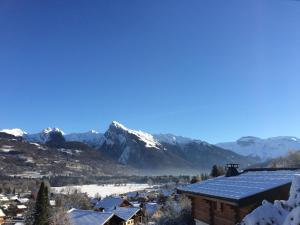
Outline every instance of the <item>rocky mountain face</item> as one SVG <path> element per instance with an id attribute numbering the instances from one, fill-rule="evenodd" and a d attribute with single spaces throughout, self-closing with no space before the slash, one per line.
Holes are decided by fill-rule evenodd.
<path id="1" fill-rule="evenodd" d="M 241 156 L 231 151 L 223 149 L 205 142 L 172 135 L 153 135 L 141 131 L 137 131 L 129 129 L 117 122 L 113 122 L 105 133 L 99 148 L 99 150 L 121 163 L 142 169 L 165 169 L 169 168 L 171 170 L 191 170 L 198 171 L 208 169 L 210 169 L 212 165 L 217 164 L 224 165 L 229 162 L 236 162 L 245 167 L 255 162 L 254 158 Z"/>
<path id="2" fill-rule="evenodd" d="M 251 156 L 259 156 L 263 160 L 282 156 L 286 155 L 289 151 L 293 151 L 300 150 L 300 139 L 295 137 L 285 136 L 275 137 L 264 139 L 259 138 L 250 136 L 246 137 L 243 137 L 238 140 L 234 142 L 230 142 L 220 143 L 216 145 L 222 148 L 231 150 L 239 154 L 246 156 L 250 155 Z"/>
<path id="3" fill-rule="evenodd" d="M 114 121 L 109 127 L 109 128 L 105 133 L 103 137 L 102 142 L 99 148 L 100 151 L 121 163 L 126 165 L 130 165 L 136 168 L 148 170 L 166 170 L 164 169 L 175 170 L 176 168 L 187 169 L 193 169 L 189 163 L 183 159 L 175 155 L 170 152 L 150 134 L 141 131 L 137 131 L 129 129 L 119 123 Z"/>
<path id="4" fill-rule="evenodd" d="M 58 136 L 63 136 L 64 134 L 64 132 L 57 128 L 47 128 L 38 133 L 33 134 L 29 134 L 25 133 L 22 137 L 26 140 L 32 142 L 44 144 L 49 141 L 50 141 L 51 138 L 55 138 L 55 136 L 60 135 Z"/>

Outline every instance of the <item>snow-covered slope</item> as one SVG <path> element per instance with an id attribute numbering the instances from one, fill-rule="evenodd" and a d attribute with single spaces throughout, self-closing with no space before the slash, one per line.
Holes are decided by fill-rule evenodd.
<path id="1" fill-rule="evenodd" d="M 57 128 L 51 128 L 49 127 L 36 134 L 30 134 L 24 135 L 24 138 L 29 141 L 32 142 L 37 143 L 41 143 L 43 144 L 50 140 L 49 139 L 51 133 L 62 133 L 60 134 L 64 135 L 64 132 L 61 130 Z"/>
<path id="2" fill-rule="evenodd" d="M 66 141 L 75 141 L 82 142 L 89 145 L 93 147 L 96 147 L 100 145 L 103 137 L 103 134 L 101 133 L 99 133 L 93 130 L 90 131 L 82 133 L 72 133 L 64 135 Z"/>
<path id="3" fill-rule="evenodd" d="M 141 131 L 134 130 L 126 128 L 125 126 L 116 121 L 113 121 L 112 124 L 111 124 L 108 132 L 118 130 L 119 132 L 117 133 L 119 133 L 117 138 L 122 142 L 126 140 L 122 137 L 122 134 L 128 134 L 132 135 L 136 137 L 142 142 L 144 143 L 146 148 L 150 148 L 159 149 L 161 148 L 161 145 L 151 134 Z M 121 137 L 120 135 L 121 133 Z"/>
<path id="4" fill-rule="evenodd" d="M 222 148 L 231 150 L 239 154 L 247 156 L 247 155 L 258 156 L 264 159 L 277 157 L 282 156 L 288 153 L 288 151 L 300 150 L 300 139 L 295 137 L 285 136 L 276 137 L 264 139 L 249 136 L 247 137 L 243 137 L 235 142 L 230 142 L 220 143 L 216 145 Z"/>
<path id="5" fill-rule="evenodd" d="M 18 128 L 14 128 L 12 129 L 4 129 L 0 130 L 0 132 L 2 132 L 13 135 L 17 137 L 21 137 L 27 134 L 26 132 Z"/>
<path id="6" fill-rule="evenodd" d="M 156 134 L 154 135 L 153 135 L 159 142 L 164 143 L 173 144 L 177 144 L 181 145 L 182 144 L 186 144 L 195 141 L 197 141 L 190 138 L 179 136 L 178 136 L 171 134 Z"/>

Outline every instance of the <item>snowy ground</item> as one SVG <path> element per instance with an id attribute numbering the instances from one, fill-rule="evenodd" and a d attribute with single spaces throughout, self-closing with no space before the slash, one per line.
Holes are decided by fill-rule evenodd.
<path id="1" fill-rule="evenodd" d="M 71 192 L 76 189 L 80 189 L 79 190 L 84 193 L 87 193 L 89 197 L 93 197 L 97 194 L 99 194 L 102 198 L 110 195 L 114 195 L 123 194 L 128 192 L 139 191 L 149 188 L 153 187 L 147 184 L 122 184 L 118 185 L 108 184 L 106 185 L 90 185 L 72 186 L 56 187 L 52 187 L 52 191 L 56 193 L 61 193 L 59 192 L 66 193 Z"/>

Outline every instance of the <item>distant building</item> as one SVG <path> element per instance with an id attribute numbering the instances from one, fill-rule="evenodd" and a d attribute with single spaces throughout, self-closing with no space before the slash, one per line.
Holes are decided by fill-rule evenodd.
<path id="1" fill-rule="evenodd" d="M 240 174 L 233 172 L 227 173 L 227 176 L 222 176 L 186 186 L 178 189 L 178 192 L 186 195 L 192 200 L 192 212 L 196 225 L 234 225 L 238 223 L 248 214 L 254 209 L 259 206 L 264 199 L 272 202 L 277 199 L 287 199 L 292 179 L 294 175 L 300 173 L 300 170 L 286 169 L 277 170 L 267 169 L 261 169 L 257 170 L 247 170 Z M 229 170 L 235 170 L 234 167 L 230 167 Z"/>

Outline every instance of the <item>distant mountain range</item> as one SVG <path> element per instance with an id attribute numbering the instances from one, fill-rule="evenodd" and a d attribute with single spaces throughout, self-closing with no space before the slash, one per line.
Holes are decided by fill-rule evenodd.
<path id="1" fill-rule="evenodd" d="M 216 145 L 225 149 L 229 149 L 239 154 L 246 156 L 248 155 L 253 156 L 259 156 L 263 161 L 268 159 L 286 155 L 289 151 L 293 151 L 300 150 L 300 139 L 296 137 L 286 136 L 275 137 L 263 139 L 256 137 L 249 136 L 247 137 L 243 137 L 234 142 L 230 142 L 220 143 Z"/>
<path id="2" fill-rule="evenodd" d="M 113 163 L 126 166 L 129 168 L 133 168 L 143 173 L 158 174 L 177 174 L 198 173 L 204 170 L 209 170 L 215 164 L 224 165 L 231 162 L 240 163 L 243 168 L 257 162 L 257 158 L 251 157 L 246 157 L 238 154 L 230 150 L 226 150 L 222 148 L 200 140 L 195 140 L 170 134 L 152 135 L 142 131 L 132 130 L 117 122 L 113 121 L 110 125 L 107 131 L 103 134 L 92 131 L 81 133 L 64 134 L 64 132 L 56 128 L 47 128 L 39 133 L 33 134 L 29 134 L 19 129 L 14 129 L 10 130 L 6 129 L 2 131 L 22 138 L 30 143 L 36 143 L 60 150 L 63 149 L 66 151 L 71 147 L 74 149 L 82 149 L 84 145 L 98 152 Z M 94 158 L 90 160 L 98 160 Z"/>
<path id="3" fill-rule="evenodd" d="M 183 138 L 181 137 L 166 135 L 153 135 L 143 132 L 129 129 L 119 123 L 114 121 L 109 127 L 109 128 L 104 134 L 100 145 L 99 150 L 108 155 L 122 164 L 133 166 L 133 167 L 147 170 L 151 169 L 162 170 L 168 169 L 177 170 L 178 172 L 186 170 L 198 170 L 209 169 L 214 164 L 219 164 L 224 165 L 229 162 L 236 162 L 241 163 L 244 167 L 254 162 L 254 159 L 241 156 L 231 151 L 220 148 L 202 141 Z"/>
<path id="4" fill-rule="evenodd" d="M 181 146 L 181 148 L 192 143 L 199 145 L 210 145 L 202 140 L 195 140 L 190 138 L 178 136 L 171 134 L 151 134 L 140 131 L 131 130 L 114 120 L 106 133 L 99 133 L 93 130 L 87 132 L 66 134 L 61 130 L 57 128 L 47 128 L 40 132 L 35 134 L 30 134 L 18 128 L 12 129 L 4 129 L 1 131 L 17 136 L 21 136 L 28 141 L 40 143 L 45 143 L 49 137 L 49 132 L 54 131 L 61 132 L 66 141 L 72 141 L 81 142 L 86 144 L 93 148 L 101 149 L 102 145 L 106 150 L 108 147 L 108 143 L 113 140 L 116 144 L 122 142 L 122 140 L 117 140 L 122 137 L 125 140 L 129 136 L 124 134 L 128 133 L 132 137 L 136 136 L 139 141 L 144 143 L 146 147 L 151 147 L 155 149 L 161 149 L 163 145 L 176 146 Z M 230 150 L 241 155 L 246 156 L 260 157 L 263 160 L 286 155 L 290 151 L 300 150 L 300 139 L 296 137 L 286 136 L 273 137 L 264 139 L 251 136 L 247 136 L 239 139 L 237 141 L 220 143 L 216 144 L 219 148 Z M 125 163 L 127 157 L 128 147 L 122 156 L 121 153 L 119 161 Z M 119 154 L 122 148 L 123 150 L 124 143 L 118 147 Z M 111 134 L 116 133 L 117 139 L 116 138 Z M 118 130 L 123 130 L 123 132 L 118 132 Z"/>
<path id="5" fill-rule="evenodd" d="M 114 165 L 124 166 L 130 171 L 145 173 L 165 174 L 194 173 L 205 170 L 209 170 L 213 164 L 224 165 L 231 162 L 240 163 L 242 167 L 247 167 L 253 164 L 281 156 L 285 156 L 290 151 L 300 150 L 300 138 L 286 136 L 263 139 L 250 136 L 241 138 L 234 142 L 221 143 L 214 145 L 208 143 L 204 141 L 178 136 L 171 134 L 150 134 L 142 131 L 130 129 L 119 123 L 114 120 L 109 126 L 105 133 L 99 133 L 92 130 L 87 132 L 66 134 L 61 130 L 57 128 L 47 128 L 38 133 L 30 134 L 20 129 L 4 129 L 0 131 L 2 138 L 9 136 L 16 137 L 17 142 L 23 140 L 29 143 L 26 148 L 28 153 L 31 147 L 36 149 L 36 145 L 30 143 L 37 143 L 44 148 L 60 152 L 71 152 L 78 150 L 75 155 L 83 154 L 86 164 L 90 159 L 96 167 L 98 162 L 102 164 L 104 159 L 106 167 L 110 168 Z M 21 149 L 10 146 L 20 152 Z M 82 153 L 86 149 L 90 154 Z M 39 161 L 37 155 L 35 161 Z M 91 151 L 98 152 L 92 154 Z M 80 162 L 80 156 L 77 160 Z"/>

